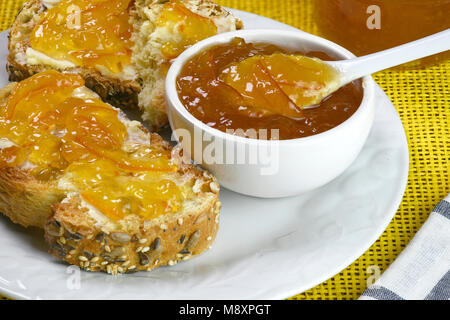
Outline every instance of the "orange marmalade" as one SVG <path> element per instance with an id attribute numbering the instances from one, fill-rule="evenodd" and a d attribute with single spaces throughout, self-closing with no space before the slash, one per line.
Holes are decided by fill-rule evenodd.
<path id="1" fill-rule="evenodd" d="M 356 81 L 341 88 L 327 97 L 319 103 L 307 108 L 302 107 L 315 103 L 318 93 L 336 78 L 336 71 L 313 57 L 326 61 L 335 59 L 322 52 L 291 52 L 274 45 L 262 43 L 246 43 L 243 39 L 235 38 L 229 43 L 214 46 L 201 52 L 185 64 L 177 79 L 177 89 L 180 100 L 192 115 L 207 125 L 225 132 L 241 134 L 250 130 L 266 130 L 268 138 L 277 138 L 270 135 L 273 130 L 278 130 L 278 138 L 283 140 L 292 139 L 314 135 L 328 130 L 339 125 L 350 117 L 357 109 L 361 103 L 363 95 L 361 81 Z"/>
<path id="2" fill-rule="evenodd" d="M 2 143 L 0 150 L 0 168 L 11 167 L 20 167 L 28 171 L 37 179 L 54 185 L 63 178 L 69 181 L 75 191 L 81 190 L 81 195 L 84 200 L 112 219 L 118 220 L 131 213 L 150 219 L 166 213 L 177 212 L 180 208 L 182 197 L 181 187 L 175 184 L 171 178 L 178 169 L 169 151 L 159 145 L 150 145 L 150 140 L 148 136 L 136 138 L 136 133 L 126 126 L 127 120 L 121 116 L 117 110 L 99 100 L 96 95 L 86 89 L 82 78 L 74 74 L 62 74 L 55 71 L 48 71 L 36 75 L 16 85 L 0 110 L 0 139 Z"/>
<path id="3" fill-rule="evenodd" d="M 130 39 L 133 29 L 130 23 L 129 7 L 131 0 L 62 0 L 56 6 L 46 11 L 32 33 L 30 38 L 31 48 L 54 59 L 68 61 L 78 66 L 95 67 L 100 66 L 115 74 L 120 73 L 126 65 L 130 65 L 132 43 Z"/>
<path id="4" fill-rule="evenodd" d="M 168 60 L 176 58 L 185 50 L 189 47 L 198 42 L 209 37 L 216 35 L 218 31 L 217 27 L 211 19 L 202 16 L 193 12 L 180 2 L 175 0 L 173 0 L 165 3 L 156 24 L 158 28 L 166 29 L 169 33 L 173 35 L 172 39 L 163 44 L 161 50 L 164 57 Z"/>

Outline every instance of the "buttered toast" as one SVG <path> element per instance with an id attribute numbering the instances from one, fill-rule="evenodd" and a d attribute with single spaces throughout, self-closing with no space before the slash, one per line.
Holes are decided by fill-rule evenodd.
<path id="1" fill-rule="evenodd" d="M 172 60 L 190 45 L 215 34 L 243 28 L 242 22 L 211 0 L 29 0 L 17 17 L 10 32 L 9 53 L 7 67 L 11 81 L 20 81 L 36 73 L 51 69 L 80 74 L 85 80 L 86 86 L 96 92 L 106 101 L 117 107 L 140 110 L 143 118 L 154 132 L 167 124 L 164 95 L 164 78 Z"/>
<path id="2" fill-rule="evenodd" d="M 199 254 L 211 246 L 218 230 L 220 204 L 218 196 L 219 184 L 209 173 L 182 161 L 182 152 L 177 148 L 172 148 L 157 135 L 148 133 L 139 122 L 128 120 L 121 111 L 101 101 L 98 95 L 86 88 L 83 78 L 76 74 L 63 74 L 52 70 L 35 75 L 19 83 L 12 83 L 0 91 L 0 211 L 18 224 L 43 228 L 52 256 L 90 271 L 104 271 L 113 274 L 153 269 L 165 265 L 171 265 Z"/>

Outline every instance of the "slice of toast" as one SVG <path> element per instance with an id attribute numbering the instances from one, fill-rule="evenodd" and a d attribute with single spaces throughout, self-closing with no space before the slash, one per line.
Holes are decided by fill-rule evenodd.
<path id="1" fill-rule="evenodd" d="M 211 174 L 181 160 L 182 152 L 177 148 L 172 148 L 158 135 L 149 133 L 139 122 L 128 120 L 121 111 L 105 104 L 97 104 L 95 108 L 109 108 L 116 111 L 117 120 L 124 124 L 127 134 L 121 148 L 129 153 L 129 148 L 152 148 L 164 157 L 167 153 L 172 170 L 167 174 L 151 169 L 138 171 L 117 169 L 113 174 L 121 176 L 121 183 L 126 184 L 140 179 L 144 181 L 149 177 L 152 182 L 169 181 L 182 191 L 179 200 L 179 206 L 173 209 L 170 200 L 163 202 L 165 213 L 147 217 L 138 210 L 132 211 L 134 207 L 117 217 L 111 216 L 112 208 L 101 206 L 87 198 L 87 191 L 79 188 L 77 172 L 69 169 L 81 163 L 84 172 L 102 161 L 99 174 L 110 166 L 120 166 L 108 158 L 103 159 L 97 151 L 108 146 L 103 145 L 93 150 L 94 160 L 84 156 L 65 164 L 62 170 L 55 175 L 44 179 L 39 174 L 52 165 L 42 164 L 42 159 L 33 157 L 31 150 L 44 145 L 37 140 L 26 139 L 21 142 L 14 141 L 8 131 L 13 120 L 1 113 L 0 118 L 0 165 L 0 211 L 13 221 L 26 227 L 31 226 L 43 228 L 52 255 L 66 262 L 90 271 L 104 271 L 113 274 L 153 269 L 165 265 L 171 265 L 199 254 L 211 246 L 218 231 L 220 204 L 218 196 L 220 186 Z M 36 133 L 43 136 L 48 131 L 62 144 L 56 150 L 65 150 L 70 129 L 50 126 Z M 13 83 L 0 90 L 0 102 L 3 111 L 14 96 L 21 94 L 17 83 Z M 36 111 L 35 102 L 25 93 L 13 112 L 24 114 Z M 97 95 L 85 87 L 76 88 L 78 98 L 82 97 L 87 101 L 100 101 Z M 11 148 L 24 149 L 29 157 L 13 164 L 18 156 L 12 157 Z M 37 120 L 30 124 L 34 126 L 47 125 L 43 111 Z M 49 78 L 58 76 L 58 72 L 49 71 L 32 76 L 28 81 L 49 73 Z M 131 204 L 137 199 L 138 193 L 130 193 L 124 198 Z M 97 175 L 87 181 L 87 188 L 101 180 Z M 96 129 L 108 125 L 94 122 Z M 105 174 L 105 183 L 114 178 Z M 45 93 L 46 86 L 42 85 L 38 89 Z M 89 118 L 94 121 L 95 113 L 89 113 Z M 84 112 L 92 112 L 87 106 Z M 22 130 L 14 125 L 15 130 Z M 39 162 L 39 170 L 35 169 Z M 133 156 L 136 161 L 140 159 Z"/>
<path id="2" fill-rule="evenodd" d="M 30 42 L 30 36 L 36 26 L 39 22 L 43 14 L 47 9 L 43 0 L 31 0 L 25 3 L 22 9 L 17 16 L 10 31 L 8 48 L 9 52 L 7 59 L 7 69 L 10 81 L 21 81 L 37 73 L 47 70 L 53 70 L 77 73 L 81 75 L 85 80 L 87 87 L 94 91 L 111 104 L 126 109 L 132 109 L 137 107 L 138 103 L 138 93 L 142 90 L 138 80 L 126 80 L 102 74 L 100 71 L 94 68 L 80 67 L 69 67 L 46 64 L 44 60 L 41 63 L 29 62 L 27 56 L 27 50 L 31 47 Z"/>
<path id="3" fill-rule="evenodd" d="M 103 99 L 113 105 L 127 110 L 131 109 L 140 110 L 142 117 L 154 132 L 168 123 L 166 112 L 164 94 L 164 80 L 167 69 L 173 57 L 167 57 L 162 53 L 162 49 L 166 43 L 174 40 L 179 41 L 183 35 L 179 32 L 187 22 L 177 21 L 167 25 L 161 24 L 161 17 L 171 3 L 179 3 L 188 10 L 187 15 L 193 14 L 210 20 L 217 27 L 217 33 L 232 31 L 243 27 L 242 22 L 211 0 L 132 0 L 129 8 L 130 20 L 134 31 L 132 37 L 133 41 L 130 74 L 125 77 L 120 75 L 113 75 L 97 68 L 82 66 L 69 66 L 40 52 L 31 51 L 30 37 L 35 28 L 39 23 L 45 13 L 52 7 L 58 4 L 58 0 L 31 0 L 26 3 L 16 19 L 10 32 L 9 49 L 7 68 L 11 81 L 20 81 L 36 73 L 51 69 L 59 71 L 78 73 L 85 79 L 87 87 L 99 94 Z M 183 19 L 183 14 L 177 18 Z"/>

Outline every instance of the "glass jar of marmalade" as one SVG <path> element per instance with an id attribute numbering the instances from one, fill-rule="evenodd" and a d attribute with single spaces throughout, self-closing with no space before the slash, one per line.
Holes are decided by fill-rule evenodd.
<path id="1" fill-rule="evenodd" d="M 407 43 L 450 28 L 450 20 L 448 16 L 450 9 L 450 0 L 314 0 L 315 8 L 315 19 L 321 36 L 339 44 L 348 49 L 358 56 L 369 54 Z M 446 52 L 408 64 L 409 67 L 424 66 L 450 58 L 450 52 Z"/>

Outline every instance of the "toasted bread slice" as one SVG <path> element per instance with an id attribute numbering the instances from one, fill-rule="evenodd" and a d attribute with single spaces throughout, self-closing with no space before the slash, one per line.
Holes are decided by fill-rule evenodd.
<path id="1" fill-rule="evenodd" d="M 162 52 L 165 45 L 171 41 L 181 41 L 184 35 L 180 31 L 187 22 L 175 20 L 183 20 L 185 16 L 181 13 L 166 24 L 162 23 L 161 16 L 168 12 L 166 7 L 176 2 L 188 9 L 184 14 L 208 20 L 215 25 L 218 33 L 230 31 L 243 28 L 242 22 L 211 0 L 174 0 L 170 1 L 152 0 L 132 0 L 129 7 L 130 19 L 134 31 L 132 37 L 133 41 L 131 63 L 127 68 L 126 74 L 113 74 L 103 69 L 83 66 L 74 66 L 52 58 L 32 48 L 30 42 L 31 35 L 45 13 L 52 7 L 58 4 L 59 0 L 30 0 L 24 6 L 15 21 L 10 32 L 9 53 L 7 64 L 7 68 L 11 81 L 20 81 L 36 73 L 48 70 L 54 70 L 80 74 L 86 80 L 86 86 L 100 95 L 102 99 L 116 106 L 126 110 L 132 109 L 139 110 L 152 131 L 158 130 L 168 123 L 166 112 L 164 94 L 164 80 L 167 69 L 174 56 L 169 57 Z M 189 41 L 200 41 L 202 36 L 197 36 Z"/>
<path id="2" fill-rule="evenodd" d="M 37 73 L 47 70 L 53 70 L 77 73 L 81 75 L 86 81 L 86 86 L 100 95 L 103 99 L 116 106 L 126 109 L 132 109 L 137 107 L 138 103 L 138 93 L 142 90 L 138 80 L 123 79 L 103 74 L 95 68 L 58 66 L 57 64 L 53 64 L 51 59 L 44 59 L 41 61 L 30 62 L 26 51 L 31 48 L 30 41 L 30 36 L 33 30 L 40 20 L 43 14 L 47 9 L 43 0 L 31 0 L 25 4 L 16 18 L 9 35 L 9 54 L 7 60 L 7 69 L 10 81 L 21 81 Z"/>
<path id="3" fill-rule="evenodd" d="M 77 98 L 83 97 L 87 102 L 79 105 L 86 112 L 91 112 L 91 108 L 107 110 L 109 118 L 115 110 L 117 120 L 125 126 L 127 134 L 121 147 L 127 154 L 142 147 L 157 150 L 156 158 L 168 156 L 167 162 L 173 170 L 162 173 L 157 169 L 124 169 L 113 160 L 101 156 L 100 149 L 110 150 L 102 141 L 110 141 L 104 134 L 99 146 L 92 151 L 92 159 L 81 153 L 80 161 L 76 158 L 64 163 L 62 170 L 47 178 L 42 178 L 41 173 L 54 165 L 35 157 L 30 150 L 35 150 L 37 146 L 47 146 L 38 140 L 13 141 L 10 135 L 0 137 L 0 210 L 14 222 L 22 225 L 43 228 L 52 255 L 69 263 L 90 271 L 104 271 L 113 274 L 153 269 L 160 266 L 173 264 L 199 254 L 211 246 L 218 230 L 220 204 L 218 196 L 220 187 L 212 175 L 182 160 L 182 152 L 177 148 L 172 148 L 158 135 L 149 133 L 139 122 L 128 120 L 120 110 L 102 103 L 96 94 L 85 87 L 76 87 Z M 115 210 L 115 205 L 101 205 L 86 198 L 89 188 L 102 191 L 96 184 L 104 184 L 119 175 L 121 184 L 133 183 L 138 180 L 171 183 L 181 190 L 177 206 L 173 206 L 172 198 L 162 202 L 164 211 L 149 215 L 139 206 L 121 206 L 127 209 L 126 213 Z M 29 125 L 44 128 L 33 132 L 43 136 L 48 132 L 62 143 L 55 150 L 65 150 L 70 141 L 68 128 L 49 125 L 44 111 Z M 102 160 L 99 174 L 88 178 L 84 190 L 78 183 L 81 178 L 70 167 L 80 164 L 83 173 L 98 162 Z M 35 112 L 38 104 L 27 96 L 16 107 L 14 111 L 21 120 L 28 112 Z M 0 90 L 0 103 L 3 107 L 13 104 L 8 99 L 20 93 L 16 82 Z M 12 164 L 18 156 L 12 158 L 11 147 L 27 151 L 28 158 Z M 127 193 L 122 197 L 129 203 L 141 203 L 136 197 L 146 189 Z M 99 136 L 98 128 L 104 128 L 101 122 L 95 121 L 96 113 L 88 113 L 95 135 Z M 3 113 L 0 117 L 0 132 L 8 132 L 10 123 Z M 103 170 L 107 171 L 108 165 L 114 167 L 114 176 L 102 175 Z M 90 107 L 89 101 L 99 101 L 94 107 Z M 44 73 L 40 73 L 26 80 L 31 81 Z M 39 86 L 39 92 L 45 92 L 46 86 Z M 129 159 L 141 161 L 138 154 Z M 50 78 L 59 75 L 48 71 Z M 112 195 L 106 192 L 99 194 L 105 197 Z M 84 138 L 90 141 L 95 136 Z M 152 184 L 148 184 L 148 188 L 154 188 Z M 145 205 L 153 206 L 151 201 Z M 18 130 L 22 127 L 12 126 Z"/>

